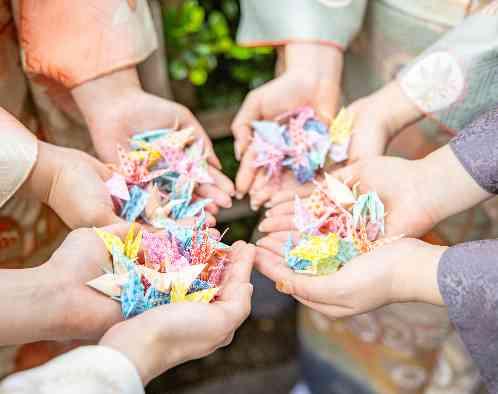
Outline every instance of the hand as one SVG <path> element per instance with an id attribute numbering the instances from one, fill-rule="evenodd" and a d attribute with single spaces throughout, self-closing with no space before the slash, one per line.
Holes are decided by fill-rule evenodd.
<path id="1" fill-rule="evenodd" d="M 303 304 L 333 319 L 342 318 L 367 312 L 388 304 L 400 302 L 424 302 L 439 305 L 444 305 L 437 282 L 438 261 L 446 248 L 429 244 L 415 239 L 402 239 L 381 247 L 371 252 L 356 257 L 337 272 L 326 276 L 311 276 L 295 273 L 285 265 L 282 255 L 285 239 L 277 236 L 271 236 L 258 242 L 256 266 L 260 272 L 275 282 L 278 290 L 292 296 Z"/>
<path id="2" fill-rule="evenodd" d="M 24 343 L 42 340 L 99 339 L 107 329 L 122 319 L 119 303 L 93 290 L 86 285 L 88 281 L 97 277 L 103 273 L 103 267 L 111 268 L 109 255 L 103 243 L 93 230 L 83 228 L 71 232 L 61 245 L 47 262 L 35 268 L 18 270 L 2 270 L 0 277 L 2 296 L 0 300 L 0 309 L 9 319 L 8 324 L 0 325 L 0 344 Z M 128 227 L 126 223 L 102 228 L 121 237 L 125 237 Z"/>
<path id="3" fill-rule="evenodd" d="M 393 157 L 379 157 L 358 162 L 333 173 L 333 175 L 351 185 L 359 181 L 359 192 L 376 191 L 385 205 L 386 215 L 386 237 L 403 234 L 415 237 L 422 236 L 442 220 L 465 210 L 490 197 L 471 177 L 457 159 L 448 145 L 432 153 L 422 160 L 411 161 Z M 267 212 L 267 217 L 260 225 L 260 231 L 269 232 L 294 230 L 293 219 L 294 206 L 293 201 L 287 201 L 276 206 Z"/>
<path id="4" fill-rule="evenodd" d="M 354 120 L 352 133 L 352 137 L 349 149 L 349 163 L 377 156 L 383 155 L 390 141 L 401 131 L 408 125 L 413 123 L 422 117 L 422 113 L 418 109 L 403 93 L 397 81 L 392 81 L 383 88 L 369 96 L 357 100 L 348 107 L 348 111 L 352 114 Z"/>
<path id="5" fill-rule="evenodd" d="M 200 196 L 212 198 L 217 205 L 227 208 L 231 206 L 231 197 L 235 194 L 233 184 L 228 177 L 221 173 L 221 165 L 214 152 L 211 141 L 202 127 L 188 109 L 181 105 L 147 93 L 141 89 L 137 74 L 134 68 L 129 68 L 88 82 L 73 89 L 72 94 L 81 110 L 89 127 L 90 133 L 99 157 L 106 162 L 117 162 L 117 144 L 128 146 L 130 137 L 135 133 L 157 128 L 176 127 L 182 128 L 192 126 L 195 130 L 197 135 L 204 140 L 206 150 L 208 154 L 209 172 L 215 181 L 215 185 L 201 185 L 196 191 Z"/>
<path id="6" fill-rule="evenodd" d="M 319 117 L 329 122 L 336 112 L 340 94 L 340 87 L 343 59 L 342 52 L 330 46 L 315 44 L 301 44 L 288 44 L 285 48 L 285 70 L 279 77 L 252 91 L 246 98 L 232 124 L 232 128 L 235 139 L 234 146 L 237 159 L 241 161 L 240 167 L 236 180 L 237 198 L 242 198 L 250 189 L 257 172 L 253 165 L 255 153 L 250 147 L 252 137 L 251 122 L 255 120 L 273 119 L 282 113 L 304 105 L 309 105 L 315 108 Z M 260 204 L 265 202 L 260 200 Z"/>
<path id="7" fill-rule="evenodd" d="M 232 246 L 229 270 L 222 286 L 220 297 L 213 303 L 208 304 L 196 303 L 187 303 L 171 304 L 155 308 L 111 328 L 100 341 L 101 345 L 112 347 L 127 356 L 136 366 L 145 386 L 152 379 L 167 370 L 186 361 L 203 357 L 213 352 L 219 347 L 229 345 L 234 335 L 234 331 L 242 324 L 249 314 L 252 289 L 250 278 L 255 252 L 255 247 L 240 241 Z"/>
<path id="8" fill-rule="evenodd" d="M 83 152 L 77 150 L 59 147 L 45 143 L 39 141 L 38 158 L 30 175 L 20 191 L 23 195 L 35 197 L 52 208 L 70 228 L 106 225 L 123 221 L 114 212 L 112 201 L 104 181 L 111 177 L 111 171 L 103 164 L 93 157 Z"/>

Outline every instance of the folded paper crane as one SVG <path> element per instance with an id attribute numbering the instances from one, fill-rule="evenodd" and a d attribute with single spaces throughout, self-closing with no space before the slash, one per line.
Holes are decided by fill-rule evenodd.
<path id="1" fill-rule="evenodd" d="M 346 184 L 326 173 L 324 182 L 318 183 L 312 194 L 304 200 L 295 197 L 294 223 L 300 234 L 299 239 L 296 243 L 290 237 L 284 247 L 284 254 L 287 265 L 296 272 L 317 275 L 325 275 L 335 272 L 354 257 L 360 254 L 368 252 L 379 246 L 402 237 L 380 238 L 384 231 L 384 206 L 378 195 L 374 192 L 358 195 L 354 186 L 351 190 Z"/>
<path id="2" fill-rule="evenodd" d="M 201 225 L 197 225 L 194 229 L 184 228 L 170 220 L 165 229 L 155 233 L 151 233 L 144 229 L 136 230 L 136 225 L 132 224 L 124 241 L 115 235 L 99 229 L 95 229 L 97 235 L 101 238 L 112 257 L 112 270 L 87 283 L 91 287 L 121 302 L 123 318 L 127 319 L 159 305 L 181 302 L 211 302 L 218 292 L 227 260 L 228 246 L 210 236 L 208 230 Z"/>
<path id="3" fill-rule="evenodd" d="M 256 121 L 252 122 L 254 133 L 253 149 L 256 153 L 255 167 L 265 168 L 269 178 L 279 178 L 284 168 L 290 169 L 301 184 L 312 180 L 319 169 L 323 168 L 328 157 L 332 162 L 340 162 L 346 160 L 352 131 L 353 119 L 346 110 L 342 109 L 327 130 L 327 126 L 316 118 L 314 110 L 310 107 L 302 107 L 290 112 L 282 114 L 273 121 Z"/>
<path id="4" fill-rule="evenodd" d="M 130 141 L 130 151 L 125 150 L 121 145 L 117 147 L 119 163 L 113 175 L 106 183 L 120 216 L 131 222 L 141 220 L 149 224 L 160 223 L 167 218 L 178 219 L 198 216 L 206 205 L 210 203 L 211 199 L 201 199 L 194 201 L 193 193 L 196 185 L 214 182 L 208 172 L 208 166 L 202 140 L 195 137 L 193 127 L 180 130 L 164 129 L 147 131 L 133 136 Z"/>

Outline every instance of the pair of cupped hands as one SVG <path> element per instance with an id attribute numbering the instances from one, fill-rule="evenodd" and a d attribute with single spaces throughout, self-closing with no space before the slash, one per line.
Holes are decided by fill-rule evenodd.
<path id="1" fill-rule="evenodd" d="M 276 282 L 278 289 L 331 318 L 339 318 L 368 311 L 391 302 L 421 301 L 442 304 L 436 281 L 437 263 L 445 248 L 431 245 L 413 238 L 423 235 L 444 218 L 461 211 L 488 197 L 464 170 L 447 145 L 423 159 L 414 161 L 382 156 L 390 140 L 406 126 L 420 118 L 421 114 L 404 96 L 396 82 L 392 82 L 374 94 L 358 100 L 347 108 L 355 118 L 348 164 L 332 174 L 350 185 L 359 182 L 361 190 L 377 192 L 386 206 L 386 236 L 404 234 L 405 238 L 355 258 L 339 271 L 329 276 L 313 277 L 296 274 L 285 266 L 282 255 L 283 245 L 289 236 L 297 237 L 292 220 L 294 195 L 307 196 L 313 188 L 313 184 L 299 185 L 290 173 L 284 173 L 280 184 L 268 183 L 264 173 L 252 166 L 255 153 L 251 146 L 251 120 L 271 119 L 283 112 L 304 105 L 312 105 L 323 120 L 330 121 L 338 107 L 342 69 L 342 53 L 331 47 L 307 44 L 288 44 L 279 57 L 279 76 L 251 92 L 244 102 L 232 125 L 236 157 L 241 163 L 235 185 L 224 175 L 206 133 L 191 113 L 181 105 L 144 93 L 134 70 L 125 70 L 79 86 L 72 93 L 87 122 L 98 155 L 104 162 L 116 162 L 116 143 L 125 145 L 132 132 L 170 126 L 193 126 L 206 145 L 210 172 L 216 183 L 197 187 L 196 195 L 214 199 L 208 210 L 214 216 L 220 207 L 230 208 L 232 197 L 241 198 L 248 193 L 254 211 L 262 206 L 269 208 L 259 230 L 269 234 L 258 242 L 258 248 L 238 241 L 232 248 L 230 268 L 218 300 L 211 304 L 165 305 L 122 323 L 118 304 L 86 287 L 85 283 L 101 273 L 101 264 L 108 256 L 100 240 L 88 228 L 73 231 L 54 255 L 40 270 L 59 282 L 62 310 L 66 310 L 57 337 L 97 338 L 107 331 L 100 342 L 126 354 L 136 364 L 145 383 L 161 372 L 186 360 L 201 357 L 230 342 L 234 332 L 249 314 L 252 288 L 249 280 L 253 262 L 259 271 Z M 122 236 L 128 227 L 114 212 L 104 181 L 111 175 L 109 169 L 99 161 L 84 153 L 40 143 L 39 158 L 24 188 L 28 194 L 34 194 L 53 208 L 71 228 L 108 225 L 107 230 Z"/>

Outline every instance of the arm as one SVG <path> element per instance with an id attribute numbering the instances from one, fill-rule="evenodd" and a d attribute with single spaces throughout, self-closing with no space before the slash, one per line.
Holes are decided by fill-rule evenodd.
<path id="1" fill-rule="evenodd" d="M 496 87 L 495 70 L 497 65 L 498 43 L 496 32 L 498 28 L 497 1 L 479 12 L 466 18 L 462 23 L 447 33 L 438 41 L 419 56 L 400 73 L 398 80 L 406 96 L 425 114 L 438 120 L 446 129 L 459 130 L 463 128 L 479 114 L 490 110 L 495 107 L 498 98 Z"/>
<path id="2" fill-rule="evenodd" d="M 251 0 L 246 0 L 241 3 L 242 9 L 242 17 L 237 39 L 241 45 L 252 46 L 266 45 L 282 47 L 279 53 L 279 64 L 282 72 L 277 78 L 254 90 L 246 97 L 232 125 L 236 158 L 242 162 L 236 180 L 237 197 L 241 198 L 249 191 L 252 209 L 257 209 L 266 202 L 274 191 L 269 185 L 265 185 L 266 178 L 262 172 L 257 173 L 252 165 L 256 153 L 249 149 L 252 133 L 250 123 L 255 120 L 272 119 L 284 112 L 306 105 L 313 107 L 323 120 L 330 121 L 334 116 L 340 100 L 340 91 L 343 63 L 343 52 L 360 29 L 367 1 L 344 1 L 338 2 L 326 0 L 303 0 L 262 2 Z M 295 186 L 292 182 L 281 186 L 287 188 Z"/>
<path id="3" fill-rule="evenodd" d="M 167 370 L 186 361 L 203 357 L 230 343 L 236 330 L 249 315 L 252 290 L 250 279 L 255 251 L 254 247 L 238 241 L 231 249 L 229 270 L 217 300 L 211 304 L 195 303 L 175 303 L 157 307 L 131 319 L 113 326 L 100 340 L 100 346 L 94 346 L 81 348 L 59 357 L 41 367 L 13 375 L 0 384 L 0 393 L 19 394 L 50 392 L 129 394 L 143 393 L 142 385 L 148 384 L 150 380 Z"/>

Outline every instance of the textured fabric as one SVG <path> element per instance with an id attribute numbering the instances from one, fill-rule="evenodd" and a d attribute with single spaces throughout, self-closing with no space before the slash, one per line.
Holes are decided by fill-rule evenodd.
<path id="1" fill-rule="evenodd" d="M 349 44 L 360 29 L 366 5 L 366 0 L 274 0 L 270 1 L 250 0 L 241 0 L 242 16 L 237 37 L 240 44 L 249 46 L 260 45 L 277 45 L 292 41 L 306 41 L 330 43 L 341 49 L 347 48 Z"/>
<path id="2" fill-rule="evenodd" d="M 425 113 L 435 117 L 445 126 L 453 130 L 460 130 L 479 114 L 493 108 L 498 100 L 498 16 L 496 12 L 498 8 L 498 2 L 468 18 L 425 51 L 401 73 L 399 78 L 401 86 L 407 96 Z"/>
<path id="3" fill-rule="evenodd" d="M 161 13 L 155 12 L 154 25 L 155 32 L 151 29 L 149 13 L 145 2 L 141 0 L 83 1 L 42 1 L 0 0 L 0 107 L 8 111 L 38 138 L 59 145 L 83 150 L 90 153 L 94 152 L 87 128 L 69 91 L 62 83 L 69 81 L 70 85 L 140 61 L 155 45 L 157 33 L 162 34 Z M 67 228 L 51 209 L 34 200 L 25 200 L 14 194 L 0 209 L 0 268 L 24 268 L 38 265 L 47 259 L 64 238 Z M 16 348 L 0 348 L 0 378 L 15 371 L 36 366 L 59 354 L 77 346 L 74 342 L 48 342 L 28 344 Z M 142 74 L 139 66 L 140 78 L 144 87 L 153 87 L 155 94 L 164 90 L 164 83 L 165 57 L 149 56 Z M 24 36 L 35 59 L 46 62 L 36 67 L 36 63 L 31 64 L 26 74 L 22 60 L 27 48 L 22 48 L 20 31 L 22 10 L 24 10 Z M 65 45 L 67 54 L 60 65 L 39 52 L 43 49 L 59 56 Z M 115 63 L 101 61 L 92 54 L 93 49 L 100 55 L 104 51 Z M 69 23 L 89 21 L 76 35 Z M 5 129 L 0 128 L 0 151 L 3 147 Z M 158 10 L 157 0 L 150 0 L 154 9 Z M 68 40 L 63 38 L 62 33 L 72 35 Z M 29 168 L 25 166 L 22 174 L 29 174 Z M 31 3 L 35 7 L 32 11 L 26 7 Z M 115 13 L 111 12 L 112 5 L 116 6 Z M 63 27 L 69 30 L 61 31 L 56 29 Z M 42 36 L 46 38 L 47 42 L 40 41 Z M 123 47 L 128 41 L 130 48 Z M 78 69 L 80 61 L 84 68 Z M 29 31 L 37 36 L 29 36 Z M 106 11 L 99 15 L 98 10 Z"/>
<path id="4" fill-rule="evenodd" d="M 149 9 L 146 0 L 127 1 L 119 0 L 74 0 L 69 2 L 64 0 L 39 1 L 35 0 L 17 0 L 20 4 L 19 36 L 24 53 L 24 61 L 26 70 L 31 73 L 52 79 L 69 88 L 96 77 L 142 61 L 157 48 L 157 40 Z"/>
<path id="5" fill-rule="evenodd" d="M 37 143 L 36 138 L 8 113 L 0 108 L 0 138 L 1 142 L 0 147 L 0 207 L 13 195 L 24 182 L 28 176 L 37 158 Z"/>
<path id="6" fill-rule="evenodd" d="M 439 263 L 438 274 L 439 289 L 448 308 L 450 318 L 457 329 L 467 349 L 478 366 L 482 377 L 490 393 L 498 393 L 498 292 L 497 288 L 498 278 L 498 240 L 485 240 L 466 243 L 451 247 L 444 252 Z"/>
<path id="7" fill-rule="evenodd" d="M 498 194 L 498 109 L 496 108 L 480 117 L 464 129 L 450 142 L 450 146 L 457 157 L 467 171 L 480 186 L 487 191 L 494 194 Z"/>
<path id="8" fill-rule="evenodd" d="M 135 367 L 124 355 L 110 348 L 102 346 L 86 346 L 72 351 L 58 357 L 39 367 L 12 375 L 0 383 L 0 394 L 35 394 L 39 393 L 66 394 L 144 394 L 143 385 Z"/>

